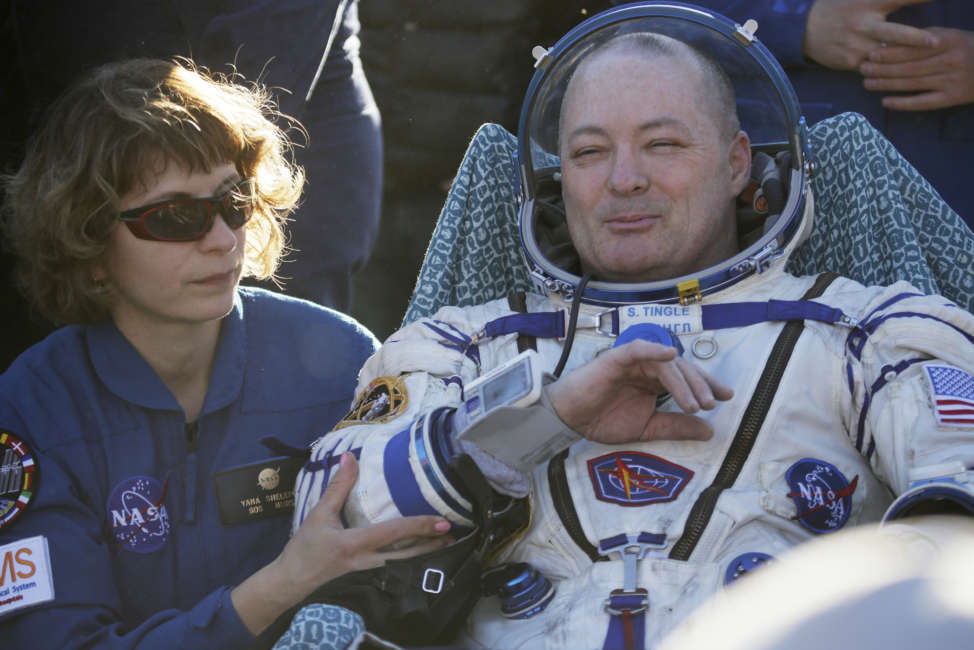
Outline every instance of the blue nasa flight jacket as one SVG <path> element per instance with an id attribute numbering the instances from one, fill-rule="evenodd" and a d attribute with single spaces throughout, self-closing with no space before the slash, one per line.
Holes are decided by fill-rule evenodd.
<path id="1" fill-rule="evenodd" d="M 375 338 L 355 321 L 336 312 L 257 289 L 240 288 L 233 310 L 224 321 L 207 396 L 195 430 L 187 426 L 178 403 L 147 363 L 110 322 L 62 328 L 20 356 L 0 378 L 0 429 L 27 443 L 37 464 L 34 498 L 23 513 L 0 530 L 0 546 L 38 535 L 48 538 L 55 600 L 9 612 L 0 619 L 2 647 L 241 648 L 253 639 L 230 603 L 230 589 L 277 556 L 288 538 L 290 521 L 286 507 L 276 516 L 260 519 L 237 511 L 243 522 L 223 523 L 214 475 L 242 466 L 275 468 L 288 461 L 265 462 L 277 455 L 259 441 L 269 436 L 301 449 L 327 431 L 344 415 L 353 397 L 358 370 L 377 345 Z M 227 495 L 231 506 L 262 491 L 243 471 L 249 493 Z"/>
<path id="2" fill-rule="evenodd" d="M 740 23 L 752 17 L 758 21 L 757 38 L 768 48 L 785 69 L 801 103 L 802 113 L 810 125 L 843 112 L 853 111 L 864 115 L 933 186 L 949 205 L 974 229 L 974 194 L 970 190 L 969 175 L 958 171 L 974 168 L 974 103 L 930 111 L 895 111 L 882 108 L 881 98 L 889 93 L 864 89 L 862 75 L 857 71 L 842 71 L 830 69 L 805 58 L 802 50 L 807 17 L 814 0 L 689 0 L 694 4 L 716 11 Z M 927 3 L 899 8 L 887 17 L 891 21 L 921 28 L 937 26 L 974 31 L 974 3 L 969 0 L 933 0 Z"/>

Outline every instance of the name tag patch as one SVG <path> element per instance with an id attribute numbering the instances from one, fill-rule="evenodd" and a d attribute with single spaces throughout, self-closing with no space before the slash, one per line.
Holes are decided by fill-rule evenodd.
<path id="1" fill-rule="evenodd" d="M 674 500 L 693 476 L 693 471 L 660 458 L 646 453 L 624 451 L 607 454 L 588 461 L 588 467 L 596 497 L 600 500 L 632 507 Z"/>
<path id="2" fill-rule="evenodd" d="M 224 525 L 234 525 L 284 515 L 290 515 L 294 509 L 294 488 L 297 475 L 304 463 L 302 458 L 282 456 L 213 473 L 213 479 L 221 520 Z"/>
<path id="3" fill-rule="evenodd" d="M 17 609 L 53 600 L 54 596 L 54 587 L 47 539 L 43 536 L 35 536 L 0 546 L 0 616 Z"/>
<path id="4" fill-rule="evenodd" d="M 165 505 L 169 479 L 162 484 L 152 476 L 133 476 L 120 481 L 112 491 L 107 502 L 106 509 L 109 530 L 114 543 L 112 547 L 114 551 L 124 550 L 142 554 L 152 553 L 162 548 L 169 539 L 171 528 L 169 515 Z"/>

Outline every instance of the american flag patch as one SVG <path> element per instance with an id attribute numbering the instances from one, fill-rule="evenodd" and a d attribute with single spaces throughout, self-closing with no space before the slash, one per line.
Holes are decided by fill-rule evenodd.
<path id="1" fill-rule="evenodd" d="M 942 426 L 969 426 L 974 425 L 974 376 L 967 372 L 953 366 L 929 364 L 924 366 L 931 391 L 937 423 Z"/>

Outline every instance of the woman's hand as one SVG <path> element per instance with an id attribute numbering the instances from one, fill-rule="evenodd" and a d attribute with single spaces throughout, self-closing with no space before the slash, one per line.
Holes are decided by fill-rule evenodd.
<path id="1" fill-rule="evenodd" d="M 444 546 L 452 540 L 447 534 L 451 526 L 444 518 L 430 515 L 405 517 L 360 528 L 345 529 L 340 520 L 339 513 L 357 478 L 358 466 L 353 455 L 347 452 L 342 455 L 337 473 L 318 502 L 275 560 L 240 584 L 231 594 L 233 604 L 248 629 L 256 635 L 286 610 L 296 604 L 321 585 L 348 572 L 381 566 L 386 560 L 412 557 Z M 387 550 L 392 546 L 408 540 L 416 541 L 406 548 Z"/>

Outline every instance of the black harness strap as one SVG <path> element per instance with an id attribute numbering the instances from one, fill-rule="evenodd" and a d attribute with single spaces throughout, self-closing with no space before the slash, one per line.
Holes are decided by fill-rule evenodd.
<path id="1" fill-rule="evenodd" d="M 565 462 L 570 449 L 565 449 L 550 460 L 548 467 L 548 481 L 554 507 L 566 531 L 579 548 L 594 562 L 609 560 L 607 556 L 601 555 L 596 547 L 590 543 L 585 534 L 575 509 L 567 480 L 565 468 Z"/>

